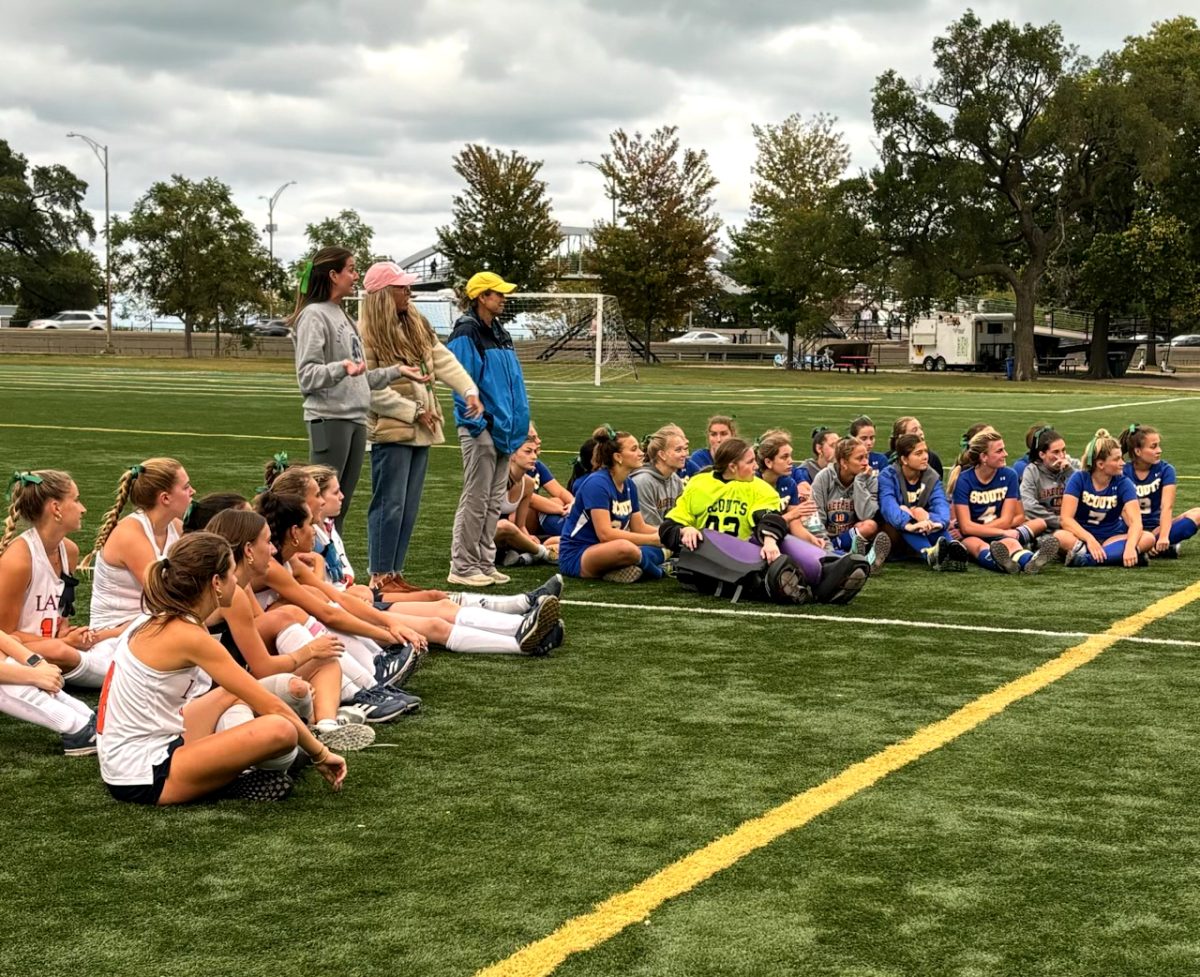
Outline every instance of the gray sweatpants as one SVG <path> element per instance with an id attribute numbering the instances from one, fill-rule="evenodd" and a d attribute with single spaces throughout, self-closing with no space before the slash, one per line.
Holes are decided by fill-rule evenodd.
<path id="1" fill-rule="evenodd" d="M 359 478 L 366 447 L 366 426 L 352 421 L 332 419 L 305 422 L 308 428 L 310 445 L 310 463 L 326 465 L 337 471 L 341 490 L 344 496 L 341 512 L 335 519 L 335 526 L 340 534 Z"/>
<path id="2" fill-rule="evenodd" d="M 485 430 L 474 438 L 464 427 L 458 427 L 458 433 L 462 454 L 464 474 L 462 491 L 454 519 L 451 556 L 451 572 L 460 575 L 480 574 L 494 568 L 496 555 L 495 534 L 503 496 L 506 490 L 508 455 L 498 454 L 490 433 Z"/>

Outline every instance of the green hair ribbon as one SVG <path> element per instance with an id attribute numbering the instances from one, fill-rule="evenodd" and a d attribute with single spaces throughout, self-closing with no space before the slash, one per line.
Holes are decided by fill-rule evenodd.
<path id="1" fill-rule="evenodd" d="M 255 491 L 255 496 L 260 496 L 265 494 L 270 491 L 270 487 L 266 485 L 260 485 Z"/>
<path id="2" fill-rule="evenodd" d="M 134 479 L 144 473 L 145 469 L 142 464 L 137 464 L 130 466 L 129 471 Z"/>
<path id="3" fill-rule="evenodd" d="M 310 282 L 311 275 L 313 268 L 313 264 L 312 260 L 307 260 L 301 270 L 299 278 L 299 289 L 301 294 L 307 294 Z"/>
<path id="4" fill-rule="evenodd" d="M 189 519 L 193 512 L 195 508 L 195 502 L 193 501 L 188 503 L 189 504 L 183 516 L 183 521 L 185 525 Z"/>
<path id="5" fill-rule="evenodd" d="M 1127 430 L 1130 435 L 1135 434 L 1140 426 L 1138 423 L 1133 423 L 1128 426 Z"/>
<path id="6" fill-rule="evenodd" d="M 41 484 L 43 481 L 42 477 L 30 472 L 14 472 L 11 477 L 9 483 L 9 498 L 11 499 L 15 486 L 19 484 L 23 486 Z"/>
<path id="7" fill-rule="evenodd" d="M 617 437 L 617 433 L 614 428 L 610 425 L 606 423 L 604 426 L 604 430 L 608 438 L 615 441 Z"/>
<path id="8" fill-rule="evenodd" d="M 276 474 L 281 474 L 287 469 L 289 462 L 287 451 L 282 451 L 273 456 Z"/>

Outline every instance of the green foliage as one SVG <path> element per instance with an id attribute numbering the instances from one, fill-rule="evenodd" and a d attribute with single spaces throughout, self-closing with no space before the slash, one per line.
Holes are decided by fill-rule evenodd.
<path id="1" fill-rule="evenodd" d="M 62 165 L 29 167 L 26 157 L 13 151 L 8 143 L 0 139 L 0 294 L 16 300 L 18 320 L 51 315 L 66 309 L 89 309 L 96 305 L 102 294 L 101 270 L 93 254 L 80 248 L 80 239 L 95 240 L 95 228 L 90 214 L 82 207 L 87 184 Z"/>
<path id="2" fill-rule="evenodd" d="M 184 321 L 185 348 L 191 356 L 191 336 L 194 329 L 239 330 L 251 308 L 260 308 L 270 272 L 268 257 L 255 228 L 232 201 L 230 188 L 212 176 L 196 182 L 175 174 L 169 182 L 156 182 L 135 204 L 127 219 L 113 222 L 113 249 L 122 249 L 114 259 L 122 287 L 162 313 L 177 316 Z"/>
<path id="3" fill-rule="evenodd" d="M 305 232 L 309 248 L 309 253 L 293 263 L 292 274 L 293 287 L 298 278 L 300 270 L 311 255 L 322 248 L 332 246 L 343 247 L 353 252 L 358 273 L 363 276 L 370 265 L 378 261 L 391 260 L 384 256 L 375 255 L 373 249 L 374 228 L 364 222 L 356 210 L 344 209 L 335 216 L 307 225 Z"/>
<path id="4" fill-rule="evenodd" d="M 506 152 L 470 143 L 453 158 L 453 169 L 467 184 L 464 192 L 453 196 L 451 225 L 438 228 L 438 247 L 450 264 L 455 283 L 461 287 L 470 276 L 481 270 L 491 270 L 528 291 L 543 289 L 552 271 L 545 266 L 560 244 L 559 224 L 554 220 L 546 183 L 537 178 L 543 164 L 514 151 Z"/>
<path id="5" fill-rule="evenodd" d="M 712 285 L 708 262 L 715 252 L 720 222 L 711 193 L 716 186 L 705 152 L 681 148 L 676 127 L 662 127 L 646 137 L 619 129 L 610 136 L 612 151 L 603 155 L 599 169 L 614 191 L 619 223 L 596 223 L 593 235 L 596 248 L 595 261 L 604 291 L 618 297 L 626 321 L 642 323 L 648 335 L 677 327 L 694 304 Z"/>

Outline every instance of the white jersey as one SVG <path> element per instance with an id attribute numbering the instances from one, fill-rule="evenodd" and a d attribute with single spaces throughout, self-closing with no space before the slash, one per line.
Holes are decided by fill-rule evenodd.
<path id="1" fill-rule="evenodd" d="M 90 610 L 90 626 L 95 629 L 112 627 L 130 621 L 142 613 L 141 601 L 143 590 L 142 583 L 126 568 L 112 566 L 105 561 L 101 552 L 96 554 Z M 129 518 L 135 520 L 145 533 L 158 560 L 167 555 L 179 538 L 179 532 L 173 521 L 168 527 L 166 543 L 162 549 L 158 548 L 153 527 L 145 513 L 139 510 L 132 513 Z"/>
<path id="2" fill-rule="evenodd" d="M 59 573 L 54 570 L 42 540 L 35 529 L 31 528 L 18 537 L 29 549 L 31 557 L 31 571 L 30 580 L 25 592 L 17 627 L 18 631 L 44 638 L 52 638 L 57 635 L 60 621 L 60 601 L 66 585 Z M 59 558 L 63 573 L 68 573 L 68 560 L 65 542 L 59 542 Z"/>
<path id="3" fill-rule="evenodd" d="M 129 641 L 149 618 L 142 615 L 121 636 L 101 694 L 97 715 L 98 750 L 102 779 L 110 785 L 136 785 L 152 783 L 154 766 L 167 758 L 169 744 L 183 733 L 184 725 L 181 710 L 199 686 L 207 686 L 209 680 L 202 670 L 194 666 L 172 671 L 161 671 L 148 667 L 131 652 Z"/>

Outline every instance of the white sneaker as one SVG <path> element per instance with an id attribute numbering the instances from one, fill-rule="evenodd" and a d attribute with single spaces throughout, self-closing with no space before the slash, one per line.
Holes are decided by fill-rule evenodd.
<path id="1" fill-rule="evenodd" d="M 337 717 L 339 721 L 344 720 L 348 723 L 361 725 L 366 724 L 367 720 L 368 710 L 366 706 L 352 703 L 347 705 L 340 706 L 337 712 Z"/>
<path id="2" fill-rule="evenodd" d="M 313 728 L 313 734 L 319 741 L 332 751 L 339 754 L 361 750 L 375 742 L 375 730 L 368 725 L 352 723 L 339 717 L 335 725 L 318 725 Z"/>
<path id="3" fill-rule="evenodd" d="M 494 567 L 490 567 L 485 573 L 486 577 L 496 584 L 505 584 L 511 581 L 511 577 Z"/>
<path id="4" fill-rule="evenodd" d="M 456 586 L 475 587 L 483 587 L 490 586 L 497 581 L 492 576 L 480 573 L 478 574 L 460 575 L 452 571 L 447 575 L 447 582 Z M 510 578 L 504 577 L 504 583 Z"/>

